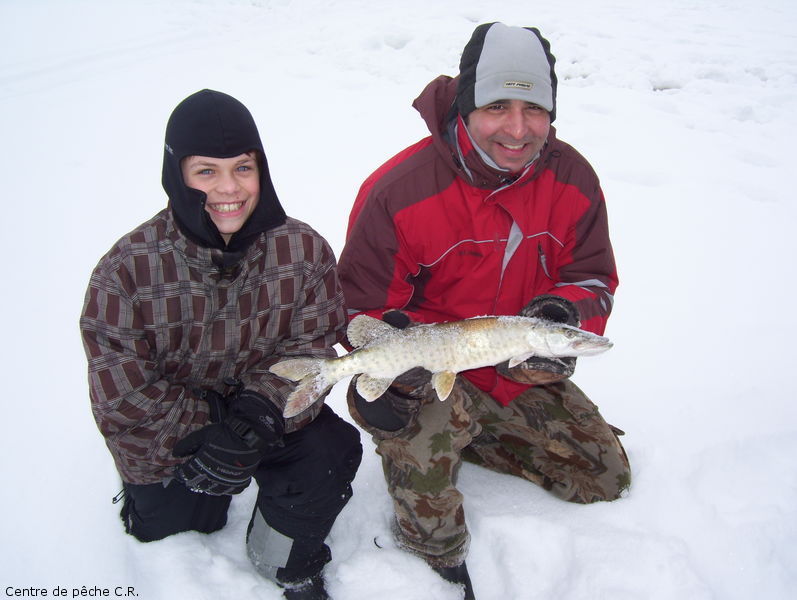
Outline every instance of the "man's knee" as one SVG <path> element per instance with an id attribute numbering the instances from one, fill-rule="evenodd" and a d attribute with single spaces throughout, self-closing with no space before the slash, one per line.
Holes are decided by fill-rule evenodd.
<path id="1" fill-rule="evenodd" d="M 597 473 L 593 471 L 587 476 L 590 480 L 589 485 L 584 485 L 583 479 L 585 475 L 574 477 L 574 481 L 580 481 L 580 484 L 558 486 L 554 484 L 551 491 L 570 502 L 585 504 L 618 500 L 631 485 L 631 470 L 624 450 L 618 439 L 617 444 L 605 446 L 603 454 L 602 470 Z"/>
<path id="2" fill-rule="evenodd" d="M 626 471 L 611 478 L 603 478 L 598 484 L 593 486 L 588 490 L 578 490 L 577 493 L 569 494 L 562 493 L 559 497 L 567 501 L 580 504 L 589 504 L 599 502 L 610 502 L 621 498 L 623 494 L 630 486 L 630 472 Z M 556 494 L 556 483 L 552 490 Z"/>
<path id="3" fill-rule="evenodd" d="M 607 425 L 611 432 L 610 442 L 605 444 L 605 451 L 604 463 L 606 467 L 606 472 L 601 478 L 604 501 L 612 501 L 620 498 L 630 486 L 632 477 L 629 460 L 620 438 L 625 432 L 607 423 Z"/>
<path id="4" fill-rule="evenodd" d="M 610 462 L 609 476 L 604 479 L 607 481 L 606 488 L 606 495 L 605 500 L 610 501 L 620 498 L 630 487 L 632 479 L 630 464 L 625 450 L 618 436 L 625 433 L 610 425 L 616 441 L 616 445 L 613 458 Z"/>

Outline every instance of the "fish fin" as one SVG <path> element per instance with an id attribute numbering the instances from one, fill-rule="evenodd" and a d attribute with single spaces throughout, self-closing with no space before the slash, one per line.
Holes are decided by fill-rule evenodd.
<path id="1" fill-rule="evenodd" d="M 432 374 L 432 384 L 441 402 L 446 400 L 453 388 L 456 377 L 456 373 L 451 371 L 443 371 Z"/>
<path id="2" fill-rule="evenodd" d="M 370 402 L 374 401 L 386 392 L 393 380 L 392 378 L 375 378 L 364 374 L 360 374 L 356 383 L 356 389 L 359 395 L 367 401 Z"/>
<path id="3" fill-rule="evenodd" d="M 294 381 L 299 381 L 311 375 L 315 375 L 319 373 L 324 359 L 310 358 L 298 358 L 284 360 L 274 364 L 268 369 L 273 373 L 281 377 Z"/>
<path id="4" fill-rule="evenodd" d="M 509 368 L 512 368 L 532 357 L 535 354 L 532 352 L 513 357 L 509 360 L 508 365 Z"/>
<path id="5" fill-rule="evenodd" d="M 320 373 L 316 375 L 302 379 L 288 397 L 283 412 L 283 417 L 288 418 L 298 415 L 310 407 L 332 387 L 332 383 L 328 381 Z"/>
<path id="6" fill-rule="evenodd" d="M 347 336 L 349 341 L 353 347 L 358 348 L 376 340 L 391 332 L 395 331 L 395 328 L 381 320 L 364 314 L 360 314 L 353 319 L 349 324 L 347 330 Z"/>

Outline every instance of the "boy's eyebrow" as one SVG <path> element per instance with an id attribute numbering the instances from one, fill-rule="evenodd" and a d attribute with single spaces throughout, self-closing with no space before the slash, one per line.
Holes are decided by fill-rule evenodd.
<path id="1" fill-rule="evenodd" d="M 203 158 L 200 158 L 193 156 L 188 158 L 186 163 L 188 167 L 199 166 L 214 166 L 218 163 L 211 162 L 213 161 Z"/>
<path id="2" fill-rule="evenodd" d="M 218 166 L 219 163 L 214 161 L 212 157 L 203 157 L 191 156 L 186 158 L 186 165 L 190 167 L 199 166 Z M 256 158 L 253 154 L 248 156 L 248 153 L 234 163 L 238 165 L 249 162 L 256 162 Z"/>

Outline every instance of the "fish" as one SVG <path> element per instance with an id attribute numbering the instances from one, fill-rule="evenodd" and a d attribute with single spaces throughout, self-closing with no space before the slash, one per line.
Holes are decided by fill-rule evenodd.
<path id="1" fill-rule="evenodd" d="M 340 380 L 357 374 L 356 391 L 367 401 L 374 401 L 386 391 L 396 377 L 415 367 L 423 367 L 432 373 L 431 382 L 439 400 L 446 400 L 454 385 L 457 374 L 466 370 L 496 365 L 508 360 L 510 369 L 533 356 L 550 357 L 590 356 L 604 352 L 614 345 L 608 338 L 568 325 L 524 316 L 485 316 L 431 324 L 419 324 L 403 329 L 396 328 L 381 320 L 362 314 L 352 319 L 347 330 L 348 339 L 354 349 L 339 357 L 326 359 L 309 357 L 291 358 L 274 363 L 269 370 L 280 377 L 298 383 L 288 396 L 283 414 L 286 418 L 301 414 Z"/>

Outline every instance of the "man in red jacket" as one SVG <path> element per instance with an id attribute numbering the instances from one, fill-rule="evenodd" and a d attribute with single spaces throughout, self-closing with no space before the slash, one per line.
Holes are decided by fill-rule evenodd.
<path id="1" fill-rule="evenodd" d="M 414 103 L 432 134 L 392 158 L 366 180 L 353 206 L 339 272 L 350 313 L 365 313 L 401 327 L 487 315 L 524 315 L 573 324 L 601 335 L 611 310 L 617 279 L 603 194 L 592 167 L 575 149 L 557 139 L 552 123 L 556 114 L 556 76 L 549 44 L 536 29 L 493 23 L 477 26 L 462 55 L 458 77 L 441 76 L 430 83 Z M 630 482 L 630 467 L 616 431 L 601 416 L 597 408 L 570 379 L 576 360 L 533 357 L 511 369 L 506 364 L 463 372 L 446 402 L 437 401 L 426 371 L 416 369 L 400 376 L 380 399 L 366 403 L 351 384 L 348 395 L 352 417 L 375 439 L 396 513 L 394 532 L 399 545 L 423 557 L 444 579 L 465 585 L 466 599 L 475 597 L 465 564 L 469 538 L 456 478 L 462 459 L 530 480 L 566 500 L 582 503 L 617 499 Z"/>

